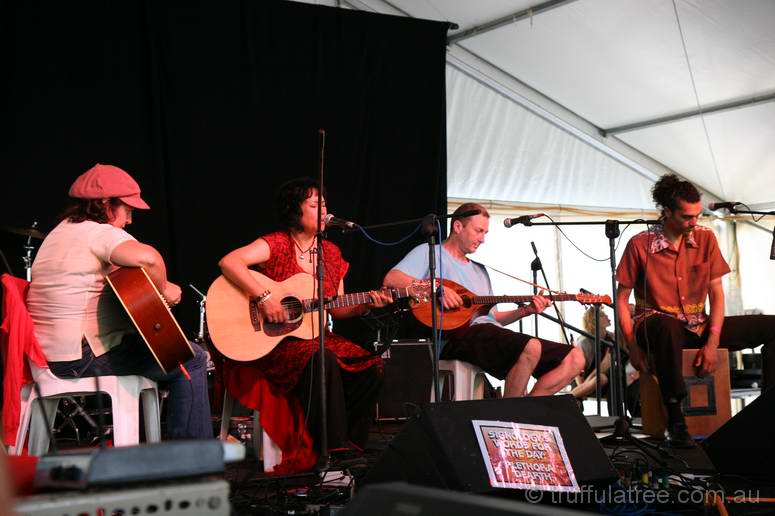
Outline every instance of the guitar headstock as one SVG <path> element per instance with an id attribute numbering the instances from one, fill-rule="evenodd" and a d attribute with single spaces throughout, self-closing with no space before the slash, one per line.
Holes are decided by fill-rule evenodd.
<path id="1" fill-rule="evenodd" d="M 579 293 L 575 295 L 577 301 L 583 304 L 606 304 L 611 305 L 612 301 L 609 295 L 597 295 L 589 293 Z"/>
<path id="2" fill-rule="evenodd" d="M 408 288 L 409 295 L 411 296 L 414 301 L 420 303 L 429 301 L 433 290 L 431 287 L 430 280 L 414 280 Z"/>

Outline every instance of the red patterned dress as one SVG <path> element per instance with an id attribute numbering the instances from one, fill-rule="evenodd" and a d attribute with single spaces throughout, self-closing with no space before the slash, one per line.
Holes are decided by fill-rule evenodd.
<path id="1" fill-rule="evenodd" d="M 256 362 L 275 390 L 288 393 L 297 384 L 300 375 L 314 352 L 319 349 L 319 342 L 315 340 L 302 340 L 289 338 L 285 340 L 266 356 Z M 271 252 L 270 259 L 262 265 L 262 273 L 274 281 L 281 282 L 296 274 L 304 272 L 298 264 L 295 255 L 295 248 L 289 234 L 285 232 L 276 232 L 262 237 L 269 245 Z M 343 337 L 327 331 L 325 342 L 326 348 L 332 351 L 336 354 L 340 368 L 350 372 L 360 372 L 376 364 L 381 364 L 381 357 L 375 357 L 354 363 L 342 359 L 369 355 L 367 351 Z M 324 280 L 324 297 L 336 296 L 340 283 L 349 268 L 349 263 L 344 260 L 338 247 L 331 242 L 323 241 L 325 275 Z"/>
<path id="2" fill-rule="evenodd" d="M 284 473 L 309 469 L 314 465 L 315 457 L 310 436 L 305 427 L 303 410 L 292 392 L 307 364 L 319 346 L 319 341 L 286 338 L 266 356 L 252 363 L 240 363 L 227 360 L 223 369 L 224 382 L 231 395 L 247 407 L 259 410 L 262 427 L 283 452 L 283 463 L 274 471 Z M 270 258 L 261 265 L 261 272 L 274 281 L 281 282 L 299 273 L 306 273 L 297 263 L 294 244 L 288 232 L 275 232 L 261 237 L 269 244 Z M 336 355 L 338 365 L 344 371 L 355 373 L 363 371 L 375 365 L 381 370 L 383 362 L 379 356 L 352 361 L 356 357 L 365 357 L 370 354 L 364 349 L 341 336 L 326 332 L 325 347 Z M 332 243 L 323 241 L 325 274 L 324 281 L 324 295 L 328 297 L 336 295 L 341 281 L 347 272 L 349 265 L 342 256 L 338 247 Z"/>

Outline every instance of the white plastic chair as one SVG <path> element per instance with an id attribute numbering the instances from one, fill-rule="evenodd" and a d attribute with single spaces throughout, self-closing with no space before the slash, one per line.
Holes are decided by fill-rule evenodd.
<path id="1" fill-rule="evenodd" d="M 282 462 L 282 451 L 263 430 L 260 424 L 259 417 L 259 411 L 254 409 L 252 419 L 252 435 L 253 447 L 259 459 L 263 457 L 263 467 L 265 472 L 271 472 L 275 466 Z M 227 440 L 232 412 L 235 401 L 225 388 L 224 393 L 223 406 L 219 439 L 223 441 Z"/>
<path id="2" fill-rule="evenodd" d="M 100 376 L 97 382 L 94 377 L 75 379 L 62 379 L 57 377 L 47 368 L 42 369 L 30 363 L 33 378 L 39 386 L 42 398 L 40 400 L 32 384 L 23 385 L 21 392 L 20 422 L 17 434 L 16 446 L 9 448 L 9 454 L 18 455 L 23 448 L 28 429 L 29 433 L 28 453 L 32 456 L 38 456 L 47 453 L 50 443 L 49 434 L 46 430 L 43 416 L 41 409 L 46 411 L 49 423 L 53 425 L 59 400 L 70 396 L 95 395 L 99 384 L 99 391 L 110 395 L 113 421 L 113 446 L 131 446 L 139 443 L 139 401 L 142 396 L 146 442 L 157 442 L 161 441 L 159 400 L 156 382 L 141 376 Z"/>
<path id="3" fill-rule="evenodd" d="M 484 390 L 485 372 L 478 367 L 470 363 L 458 360 L 439 360 L 439 371 L 446 371 L 452 374 L 452 378 L 453 392 L 452 397 L 453 401 L 463 401 L 483 398 Z"/>

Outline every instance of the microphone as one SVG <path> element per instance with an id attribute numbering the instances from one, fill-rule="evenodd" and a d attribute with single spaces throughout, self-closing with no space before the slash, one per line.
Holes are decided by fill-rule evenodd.
<path id="1" fill-rule="evenodd" d="M 346 229 L 355 229 L 359 227 L 358 224 L 351 221 L 339 218 L 330 213 L 326 215 L 325 220 L 326 227 L 334 227 Z"/>
<path id="2" fill-rule="evenodd" d="M 531 220 L 545 215 L 542 213 L 538 213 L 540 214 L 536 214 L 526 215 L 522 216 L 513 218 L 508 218 L 504 220 L 504 226 L 507 228 L 520 224 L 529 225 Z"/>
<path id="3" fill-rule="evenodd" d="M 771 251 L 770 258 L 771 260 L 775 260 L 775 226 L 773 229 L 773 239 L 771 247 Z"/>
<path id="4" fill-rule="evenodd" d="M 707 208 L 712 211 L 723 209 L 727 209 L 731 211 L 733 210 L 735 206 L 743 204 L 739 202 L 719 202 L 717 203 L 710 203 Z"/>

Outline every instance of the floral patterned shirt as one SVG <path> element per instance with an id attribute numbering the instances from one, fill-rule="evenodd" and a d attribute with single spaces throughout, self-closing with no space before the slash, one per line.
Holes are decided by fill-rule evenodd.
<path id="1" fill-rule="evenodd" d="M 658 314 L 674 317 L 683 322 L 688 330 L 701 335 L 708 320 L 705 307 L 711 281 L 728 273 L 730 269 L 720 252 L 716 238 L 710 229 L 698 225 L 684 240 L 677 251 L 667 239 L 662 224 L 634 236 L 628 243 L 617 269 L 617 279 L 621 285 L 635 290 L 636 307 L 634 320 L 637 326 L 647 317 Z"/>

